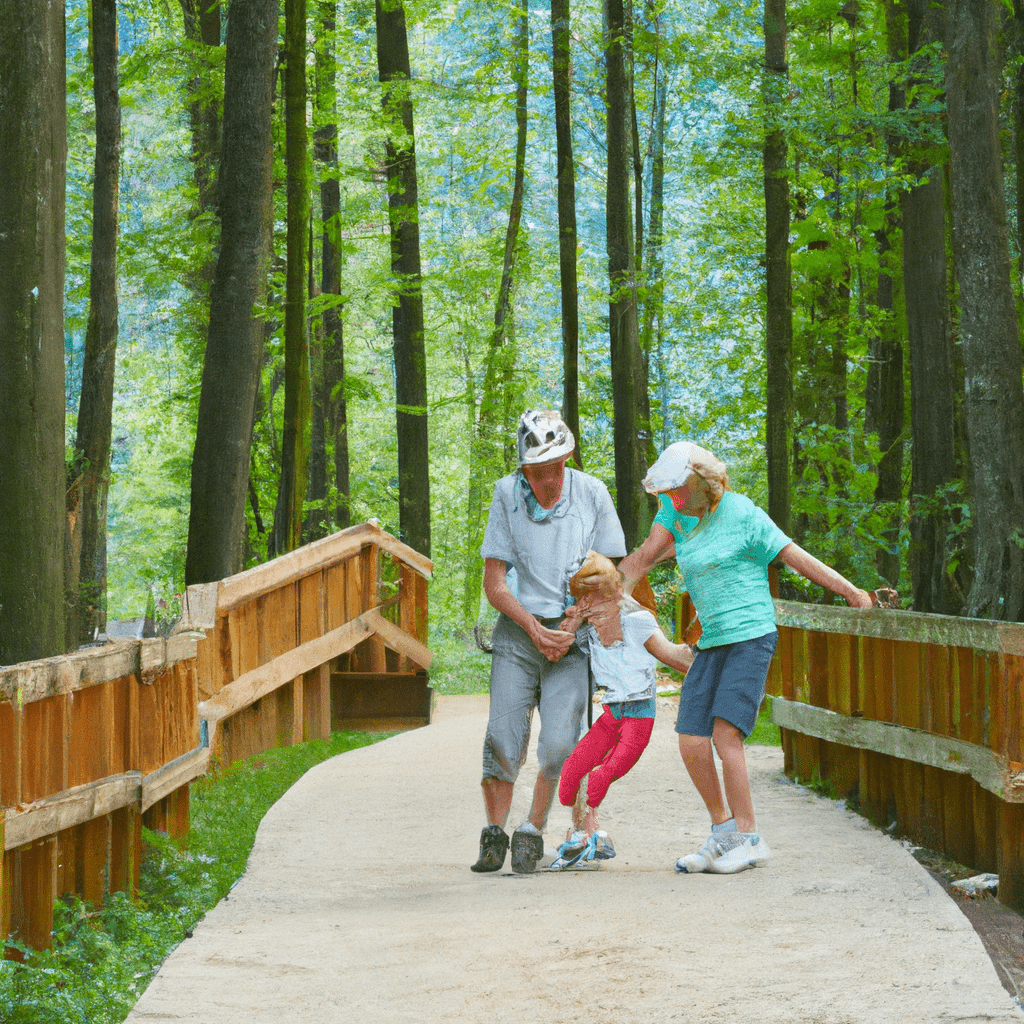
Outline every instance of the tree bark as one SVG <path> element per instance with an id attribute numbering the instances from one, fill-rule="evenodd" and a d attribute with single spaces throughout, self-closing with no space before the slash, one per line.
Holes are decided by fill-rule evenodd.
<path id="1" fill-rule="evenodd" d="M 876 304 L 879 311 L 888 314 L 878 332 L 869 338 L 869 362 L 865 406 L 865 430 L 877 432 L 880 451 L 875 501 L 892 510 L 886 517 L 888 524 L 883 531 L 884 544 L 876 548 L 875 563 L 879 575 L 893 587 L 897 586 L 900 570 L 898 549 L 900 524 L 903 489 L 903 434 L 905 419 L 902 325 L 896 311 L 896 286 L 900 269 L 900 252 L 891 242 L 899 236 L 899 201 L 890 193 L 886 198 L 886 210 L 882 227 L 875 235 L 878 247 L 879 267 L 876 292 Z M 886 0 L 886 22 L 889 60 L 893 65 L 906 57 L 906 20 L 901 0 Z M 906 106 L 905 88 L 894 79 L 889 86 L 889 113 L 896 115 Z M 887 160 L 893 166 L 898 159 L 899 139 L 891 130 L 886 137 Z"/>
<path id="2" fill-rule="evenodd" d="M 286 65 L 285 76 L 287 194 L 285 329 L 285 396 L 283 420 L 281 473 L 273 531 L 274 553 L 278 555 L 297 548 L 302 544 L 303 505 L 308 484 L 311 404 L 309 358 L 306 313 L 306 253 L 310 206 L 306 109 L 306 0 L 285 0 Z"/>
<path id="3" fill-rule="evenodd" d="M 65 56 L 64 6 L 45 0 L 26 0 L 6 6 L 0 26 L 0 245 L 0 453 L 0 663 L 5 665 L 62 654 L 65 646 L 64 615 L 65 458 L 64 445 L 64 228 L 66 153 Z"/>
<path id="4" fill-rule="evenodd" d="M 637 545 L 649 528 L 649 514 L 642 481 L 646 467 L 639 420 L 639 391 L 643 378 L 640 354 L 634 254 L 631 159 L 632 147 L 630 88 L 625 59 L 624 10 L 622 0 L 605 0 L 606 37 L 605 48 L 607 87 L 607 132 L 608 170 L 606 200 L 607 244 L 609 275 L 609 325 L 613 398 L 616 495 L 617 512 L 625 535 L 627 550 Z"/>
<path id="5" fill-rule="evenodd" d="M 973 485 L 974 577 L 964 610 L 968 615 L 1013 621 L 1024 619 L 1024 393 L 1018 324 L 1011 281 L 997 104 L 1002 70 L 994 42 L 996 8 L 993 0 L 951 0 L 948 6 L 946 88 L 951 167 L 954 255 L 961 305 L 960 330 L 965 373 L 965 399 Z"/>
<path id="6" fill-rule="evenodd" d="M 790 498 L 789 443 L 792 408 L 792 305 L 789 242 L 790 217 L 788 180 L 786 176 L 788 149 L 782 118 L 788 91 L 788 67 L 786 59 L 787 30 L 785 0 L 765 0 L 764 29 L 766 62 L 765 101 L 769 127 L 765 137 L 763 155 L 766 222 L 766 453 L 768 481 L 768 514 L 785 533 L 790 533 Z"/>
<path id="7" fill-rule="evenodd" d="M 483 566 L 479 553 L 483 532 L 484 482 L 493 478 L 493 470 L 504 447 L 502 436 L 515 356 L 513 308 L 518 262 L 522 244 L 520 233 L 524 194 L 528 120 L 527 113 L 529 58 L 528 42 L 529 36 L 528 14 L 524 6 L 516 15 L 511 76 L 516 89 L 516 144 L 513 185 L 505 242 L 502 273 L 494 317 L 494 327 L 489 341 L 477 420 L 474 426 L 467 494 L 467 560 L 463 597 L 463 620 L 468 623 L 476 620 L 479 608 Z"/>
<path id="8" fill-rule="evenodd" d="M 278 38 L 276 0 L 255 0 L 237 6 L 227 24 L 224 127 L 219 193 L 221 240 L 211 298 L 211 308 L 192 468 L 190 521 L 185 575 L 187 584 L 215 581 L 241 571 L 245 544 L 245 504 L 247 495 L 254 410 L 262 356 L 263 327 L 252 311 L 265 294 L 271 216 L 273 80 Z"/>
<path id="9" fill-rule="evenodd" d="M 391 237 L 391 266 L 397 291 L 393 320 L 398 456 L 400 532 L 404 541 L 422 554 L 430 554 L 430 505 L 426 374 L 413 110 L 410 90 L 411 74 L 404 8 L 400 0 L 376 0 L 377 58 L 385 113 L 394 127 L 385 143 Z"/>
<path id="10" fill-rule="evenodd" d="M 96 118 L 96 147 L 94 164 L 93 209 L 89 319 L 86 333 L 73 479 L 80 482 L 81 498 L 78 526 L 80 533 L 79 603 L 75 632 L 69 632 L 66 640 L 86 642 L 105 627 L 107 561 L 106 530 L 115 367 L 118 334 L 117 251 L 119 225 L 119 179 L 121 136 L 121 116 L 118 86 L 118 30 L 115 0 L 92 0 L 92 40 Z"/>
<path id="11" fill-rule="evenodd" d="M 944 171 L 921 141 L 910 139 L 907 165 L 917 182 L 901 194 L 900 205 L 903 234 L 903 273 L 910 369 L 912 447 L 910 513 L 911 546 L 909 551 L 914 610 L 955 615 L 963 605 L 963 595 L 958 595 L 948 568 L 952 522 L 944 490 L 957 479 L 953 356 L 948 297 Z M 941 36 L 941 26 L 928 0 L 908 0 L 907 55 L 911 55 Z"/>
<path id="12" fill-rule="evenodd" d="M 553 80 L 556 139 L 558 229 L 559 233 L 559 260 L 563 357 L 563 391 L 562 418 L 572 431 L 576 441 L 575 458 L 578 465 L 583 467 L 582 442 L 579 421 L 579 390 L 578 367 L 579 325 L 577 263 L 577 233 L 575 199 L 575 172 L 571 120 L 571 95 L 570 0 L 551 0 Z"/>
<path id="13" fill-rule="evenodd" d="M 347 427 L 347 407 L 344 389 L 344 344 L 341 296 L 342 253 L 340 245 L 341 219 L 340 183 L 338 178 L 337 121 L 337 91 L 334 46 L 336 6 L 334 0 L 320 0 L 321 23 L 317 103 L 321 119 L 315 138 L 315 153 L 323 168 L 323 176 L 320 186 L 322 235 L 321 250 L 321 292 L 336 299 L 325 308 L 322 320 L 323 344 L 323 388 L 326 411 L 326 429 L 333 446 L 334 483 L 337 499 L 332 518 L 338 530 L 350 525 L 350 493 Z"/>

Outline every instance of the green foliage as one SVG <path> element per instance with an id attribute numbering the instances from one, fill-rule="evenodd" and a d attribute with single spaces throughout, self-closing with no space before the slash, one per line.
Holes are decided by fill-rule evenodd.
<path id="1" fill-rule="evenodd" d="M 0 960 L 0 1007 L 4 1024 L 117 1024 L 125 1018 L 168 953 L 191 933 L 192 926 L 228 892 L 245 868 L 259 823 L 272 804 L 309 768 L 340 753 L 386 738 L 390 734 L 334 733 L 328 741 L 315 741 L 271 751 L 196 780 L 191 787 L 191 832 L 181 847 L 165 835 L 144 830 L 145 856 L 141 869 L 139 899 L 133 900 L 123 893 L 111 894 L 99 912 L 71 896 L 55 904 L 53 942 L 51 949 L 36 952 L 17 942 L 8 943 L 24 957 L 24 962 Z"/>

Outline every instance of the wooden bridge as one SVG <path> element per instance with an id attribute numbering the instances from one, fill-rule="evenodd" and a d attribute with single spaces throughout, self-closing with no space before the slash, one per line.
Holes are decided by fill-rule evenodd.
<path id="1" fill-rule="evenodd" d="M 179 633 L 167 639 L 130 641 L 0 670 L 0 930 L 38 948 L 49 944 L 54 899 L 70 890 L 98 906 L 107 892 L 137 887 L 143 825 L 184 836 L 189 825 L 188 783 L 208 769 L 273 747 L 328 736 L 332 729 L 402 729 L 430 724 L 427 586 L 431 562 L 370 523 L 346 530 L 220 583 L 189 588 Z M 769 681 L 775 720 L 782 726 L 786 771 L 804 780 L 830 784 L 882 827 L 895 822 L 900 832 L 971 867 L 1000 873 L 999 899 L 1024 912 L 1024 626 L 883 610 L 866 611 L 777 602 L 781 638 Z"/>
<path id="2" fill-rule="evenodd" d="M 353 527 L 229 579 L 188 589 L 180 631 L 171 637 L 110 644 L 65 656 L 0 669 L 0 931 L 39 948 L 49 944 L 55 898 L 70 891 L 99 906 L 107 892 L 138 888 L 142 825 L 183 837 L 189 828 L 189 783 L 216 762 L 228 763 L 276 746 L 329 737 L 331 729 L 405 729 L 430 723 L 431 695 L 427 674 L 432 656 L 427 647 L 427 585 L 433 569 L 429 560 L 370 523 Z"/>

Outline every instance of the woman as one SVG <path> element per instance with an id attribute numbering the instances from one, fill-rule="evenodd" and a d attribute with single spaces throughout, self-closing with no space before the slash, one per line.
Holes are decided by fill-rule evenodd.
<path id="1" fill-rule="evenodd" d="M 676 871 L 732 873 L 765 863 L 772 854 L 757 830 L 743 746 L 756 721 L 778 635 L 766 567 L 777 558 L 793 570 L 844 598 L 851 607 L 871 608 L 875 598 L 796 545 L 750 499 L 729 490 L 725 465 L 707 450 L 685 441 L 670 445 L 650 469 L 644 481 L 645 490 L 659 496 L 660 508 L 647 540 L 620 564 L 628 594 L 637 580 L 675 551 L 678 566 L 703 625 L 697 653 L 684 682 L 676 726 L 682 760 L 711 817 L 711 835 L 701 849 L 677 860 Z M 724 793 L 715 767 L 712 742 L 721 759 Z"/>

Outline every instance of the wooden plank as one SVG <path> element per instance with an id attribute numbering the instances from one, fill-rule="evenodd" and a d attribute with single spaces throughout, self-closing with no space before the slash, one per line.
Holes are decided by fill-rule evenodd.
<path id="1" fill-rule="evenodd" d="M 58 895 L 56 882 L 57 876 L 56 838 L 49 837 L 19 849 L 13 857 L 14 865 L 11 906 L 10 929 L 26 944 L 37 949 L 45 949 L 50 945 L 53 922 L 53 904 Z"/>
<path id="2" fill-rule="evenodd" d="M 327 662 L 353 647 L 372 633 L 373 627 L 365 614 L 311 643 L 295 649 L 241 676 L 224 688 L 216 696 L 199 704 L 199 715 L 209 723 L 218 722 L 248 706 L 301 674 Z"/>
<path id="3" fill-rule="evenodd" d="M 986 748 L 950 737 L 942 737 L 919 730 L 865 719 L 842 716 L 828 710 L 773 697 L 771 709 L 772 720 L 780 726 L 801 734 L 843 744 L 860 749 L 867 749 L 896 758 L 970 776 L 984 788 L 1010 802 L 1024 802 L 1024 771 L 1015 771 L 1006 759 Z"/>
<path id="4" fill-rule="evenodd" d="M 873 608 L 868 610 L 775 600 L 776 623 L 800 629 L 927 643 L 1005 654 L 1024 655 L 1024 624 Z"/>
<path id="5" fill-rule="evenodd" d="M 124 806 L 139 806 L 142 776 L 138 771 L 132 771 L 78 786 L 23 806 L 6 808 L 4 812 L 5 826 L 5 848 L 12 849 L 95 819 Z"/>
<path id="6" fill-rule="evenodd" d="M 1024 804 L 1000 804 L 998 826 L 998 835 L 999 841 L 997 871 L 999 877 L 998 898 L 1000 902 L 1019 913 L 1024 915 Z"/>
<path id="7" fill-rule="evenodd" d="M 108 851 L 110 839 L 110 819 L 108 814 L 85 822 L 81 826 L 81 843 L 83 870 L 80 894 L 84 902 L 98 909 L 103 906 L 107 888 Z"/>
<path id="8" fill-rule="evenodd" d="M 217 610 L 221 613 L 231 608 L 295 581 L 326 566 L 358 554 L 369 544 L 382 548 L 429 579 L 432 575 L 432 563 L 429 558 L 417 552 L 370 522 L 354 526 L 302 547 L 240 574 L 220 581 L 217 597 Z"/>
<path id="9" fill-rule="evenodd" d="M 303 742 L 305 717 L 304 675 L 300 675 L 291 683 L 292 697 L 291 731 L 290 742 L 293 746 Z"/>
<path id="10" fill-rule="evenodd" d="M 198 747 L 156 770 L 140 778 L 139 809 L 144 812 L 171 793 L 206 773 L 209 769 L 211 758 L 211 751 L 209 747 Z"/>
<path id="11" fill-rule="evenodd" d="M 375 611 L 371 610 L 365 613 L 364 617 L 368 623 L 387 645 L 396 651 L 408 657 L 423 669 L 429 669 L 433 659 L 433 653 L 417 639 L 386 620 Z"/>

